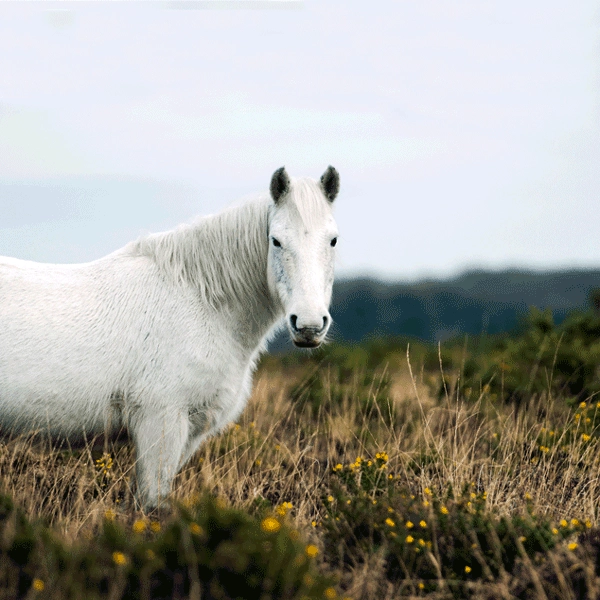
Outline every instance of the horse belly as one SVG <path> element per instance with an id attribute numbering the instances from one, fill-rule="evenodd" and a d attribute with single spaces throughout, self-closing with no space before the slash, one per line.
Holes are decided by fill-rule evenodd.
<path id="1" fill-rule="evenodd" d="M 12 271 L 0 267 L 0 392 L 0 425 L 3 431 L 23 432 L 44 429 L 54 436 L 73 439 L 104 431 L 111 396 L 122 381 L 123 362 L 117 344 L 112 352 L 99 329 L 98 308 L 92 297 L 87 299 L 81 276 L 77 272 L 50 268 L 41 276 L 37 276 L 40 265 L 28 266 L 15 262 Z"/>

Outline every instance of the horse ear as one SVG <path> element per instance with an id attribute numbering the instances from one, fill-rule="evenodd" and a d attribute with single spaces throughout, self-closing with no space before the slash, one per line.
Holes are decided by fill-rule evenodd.
<path id="1" fill-rule="evenodd" d="M 320 181 L 323 192 L 330 202 L 333 202 L 339 193 L 340 182 L 339 173 L 334 167 L 330 165 L 321 177 Z"/>
<path id="2" fill-rule="evenodd" d="M 277 204 L 283 196 L 289 192 L 290 186 L 290 180 L 284 166 L 275 171 L 272 177 L 270 185 L 270 191 L 273 201 Z"/>

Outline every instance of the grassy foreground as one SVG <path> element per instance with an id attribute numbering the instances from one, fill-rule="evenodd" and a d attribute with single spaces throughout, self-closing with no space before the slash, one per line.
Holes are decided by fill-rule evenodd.
<path id="1" fill-rule="evenodd" d="M 352 598 L 356 599 L 429 598 L 600 598 L 600 531 L 598 527 L 600 490 L 600 396 L 566 396 L 552 387 L 550 376 L 547 389 L 519 395 L 518 403 L 501 397 L 498 388 L 484 380 L 461 385 L 461 359 L 454 359 L 446 370 L 444 354 L 399 344 L 385 350 L 332 348 L 308 357 L 266 358 L 257 374 L 254 394 L 240 421 L 202 447 L 176 479 L 173 495 L 174 512 L 156 519 L 133 509 L 132 454 L 128 446 L 77 451 L 55 450 L 28 437 L 9 440 L 0 445 L 0 485 L 18 509 L 5 498 L 0 501 L 0 597 L 97 598 Z"/>

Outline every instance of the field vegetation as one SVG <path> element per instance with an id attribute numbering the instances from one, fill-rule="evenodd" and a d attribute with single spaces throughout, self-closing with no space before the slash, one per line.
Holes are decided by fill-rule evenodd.
<path id="1" fill-rule="evenodd" d="M 89 446 L 80 451 L 53 447 L 31 435 L 3 441 L 0 450 L 0 598 L 236 598 L 264 600 L 278 598 L 348 598 L 371 600 L 402 598 L 506 598 L 565 599 L 600 598 L 600 445 L 600 318 L 592 313 L 576 314 L 557 327 L 549 314 L 534 312 L 515 335 L 455 339 L 437 346 L 404 339 L 374 339 L 357 346 L 330 345 L 314 353 L 265 357 L 257 374 L 253 398 L 238 422 L 205 444 L 176 478 L 171 510 L 149 516 L 133 507 L 133 456 L 129 446 Z"/>

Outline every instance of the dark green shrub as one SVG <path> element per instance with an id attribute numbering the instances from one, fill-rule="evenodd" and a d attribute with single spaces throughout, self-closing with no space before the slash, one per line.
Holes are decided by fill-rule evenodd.
<path id="1" fill-rule="evenodd" d="M 0 597 L 10 598 L 33 597 L 72 599 L 165 599 L 195 596 L 208 600 L 263 600 L 336 597 L 332 579 L 319 575 L 314 559 L 316 548 L 301 542 L 297 531 L 291 529 L 279 515 L 268 515 L 258 521 L 242 511 L 227 507 L 213 498 L 206 497 L 192 507 L 179 507 L 175 516 L 161 528 L 158 522 L 136 521 L 129 529 L 110 518 L 106 519 L 101 533 L 96 539 L 68 548 L 54 539 L 42 524 L 32 525 L 5 495 L 0 497 Z"/>
<path id="2" fill-rule="evenodd" d="M 442 578 L 449 586 L 479 579 L 494 581 L 505 571 L 511 573 L 524 556 L 532 558 L 546 553 L 559 542 L 590 526 L 575 520 L 554 525 L 547 519 L 534 514 L 531 510 L 508 517 L 495 515 L 486 510 L 486 492 L 476 490 L 475 484 L 468 486 L 456 496 L 451 489 L 442 495 L 436 495 L 427 488 L 424 494 L 416 494 L 402 487 L 390 475 L 373 483 L 373 478 L 364 478 L 370 472 L 360 465 L 370 462 L 363 460 L 350 466 L 337 466 L 334 470 L 338 477 L 338 483 L 333 483 L 334 493 L 323 499 L 326 516 L 319 525 L 324 530 L 328 562 L 339 567 L 355 567 L 375 552 L 384 552 L 387 579 L 396 583 L 421 581 L 424 590 L 434 590 Z M 370 461 L 372 468 L 386 473 L 384 457 Z"/>

